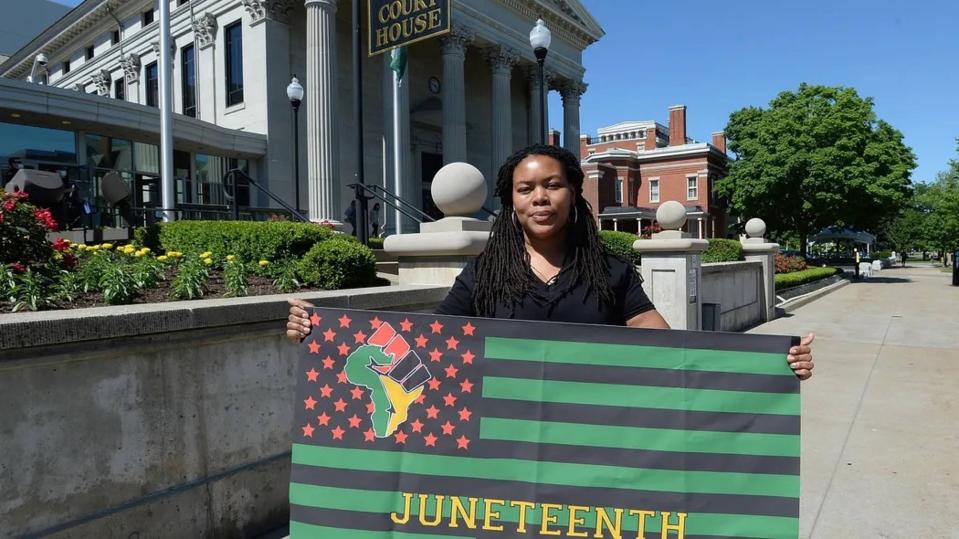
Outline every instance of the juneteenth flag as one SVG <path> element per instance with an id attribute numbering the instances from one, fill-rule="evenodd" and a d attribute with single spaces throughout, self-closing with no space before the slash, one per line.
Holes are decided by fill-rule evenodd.
<path id="1" fill-rule="evenodd" d="M 290 493 L 292 538 L 543 537 L 798 537 L 800 449 L 800 398 L 798 381 L 786 364 L 785 353 L 798 339 L 792 337 L 643 329 L 317 308 L 312 314 L 312 332 L 303 344 L 298 370 Z"/>

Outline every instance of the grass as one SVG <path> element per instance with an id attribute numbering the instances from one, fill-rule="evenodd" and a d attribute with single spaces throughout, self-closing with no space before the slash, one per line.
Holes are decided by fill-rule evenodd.
<path id="1" fill-rule="evenodd" d="M 775 289 L 779 290 L 805 284 L 833 276 L 842 271 L 834 267 L 817 267 L 800 271 L 775 275 Z"/>

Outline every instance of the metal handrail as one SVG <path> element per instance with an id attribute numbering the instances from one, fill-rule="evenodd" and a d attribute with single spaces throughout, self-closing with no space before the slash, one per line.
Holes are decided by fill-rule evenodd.
<path id="1" fill-rule="evenodd" d="M 296 209 L 274 194 L 269 190 L 262 186 L 247 174 L 239 169 L 235 168 L 228 171 L 224 174 L 224 192 L 233 210 L 234 216 L 238 221 L 239 217 L 239 205 L 236 201 L 236 176 L 238 175 L 248 183 L 255 187 L 293 215 L 298 220 L 302 222 L 309 222 L 309 220 Z M 229 184 L 235 193 L 231 194 L 226 188 Z"/>
<path id="2" fill-rule="evenodd" d="M 361 190 L 366 192 L 373 198 L 378 199 L 404 215 L 417 222 L 422 224 L 425 220 L 429 222 L 436 221 L 433 217 L 422 211 L 411 203 L 397 196 L 381 186 L 373 184 L 371 185 L 354 183 L 347 185 L 355 190 Z M 419 217 L 407 211 L 393 203 L 390 199 L 394 200 L 409 207 L 409 209 L 419 214 Z M 376 192 L 381 190 L 383 194 Z"/>

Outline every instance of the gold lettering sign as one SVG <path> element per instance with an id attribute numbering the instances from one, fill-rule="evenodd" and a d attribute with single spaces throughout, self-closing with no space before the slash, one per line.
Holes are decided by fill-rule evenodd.
<path id="1" fill-rule="evenodd" d="M 368 0 L 368 45 L 370 57 L 395 48 L 448 33 L 451 27 L 451 0 Z"/>

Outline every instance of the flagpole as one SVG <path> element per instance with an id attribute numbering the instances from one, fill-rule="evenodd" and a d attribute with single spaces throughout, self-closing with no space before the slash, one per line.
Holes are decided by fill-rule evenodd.
<path id="1" fill-rule="evenodd" d="M 173 176 L 172 74 L 171 55 L 170 49 L 171 44 L 169 2 L 162 0 L 159 3 L 159 20 L 160 38 L 159 63 L 159 80 L 161 131 L 160 145 L 161 165 L 161 199 L 164 210 L 163 219 L 168 222 L 176 220 L 175 205 L 175 190 Z"/>
<path id="2" fill-rule="evenodd" d="M 395 70 L 393 70 L 393 144 L 394 188 L 394 192 L 396 196 L 396 206 L 400 208 L 402 193 L 401 163 L 400 130 L 400 110 L 399 112 L 400 101 L 399 94 L 400 74 Z M 402 234 L 402 214 L 398 211 L 394 211 L 395 215 L 395 234 Z"/>

